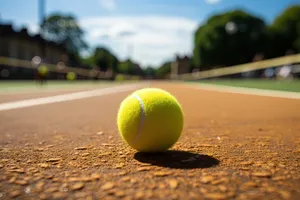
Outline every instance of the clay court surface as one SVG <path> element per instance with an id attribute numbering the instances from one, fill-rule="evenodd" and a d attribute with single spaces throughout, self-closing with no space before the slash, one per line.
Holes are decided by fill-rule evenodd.
<path id="1" fill-rule="evenodd" d="M 142 82 L 140 83 L 131 83 L 136 89 L 150 86 L 164 89 L 176 96 L 183 108 L 185 119 L 184 129 L 181 138 L 171 150 L 161 154 L 148 154 L 138 153 L 126 145 L 117 134 L 116 116 L 120 103 L 134 88 L 87 98 L 68 101 L 0 111 L 0 199 L 246 199 L 300 199 L 300 99 L 293 99 L 229 93 L 204 90 L 194 84 L 154 82 Z M 77 90 L 71 90 L 45 92 L 41 94 L 33 91 L 12 94 L 0 93 L 0 104 L 27 99 L 73 93 Z M 105 84 L 105 88 L 113 87 Z"/>

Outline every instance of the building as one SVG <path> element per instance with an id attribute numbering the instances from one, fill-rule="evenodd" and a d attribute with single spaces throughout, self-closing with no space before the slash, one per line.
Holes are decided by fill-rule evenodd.
<path id="1" fill-rule="evenodd" d="M 190 66 L 191 58 L 187 56 L 182 56 L 181 58 L 178 54 L 175 61 L 171 63 L 171 76 L 172 78 L 176 78 L 178 75 L 183 74 L 190 73 Z"/>
<path id="2" fill-rule="evenodd" d="M 44 62 L 52 64 L 57 64 L 58 62 L 63 60 L 65 63 L 67 60 L 67 52 L 65 48 L 61 45 L 48 41 L 44 40 L 39 34 L 35 35 L 30 35 L 25 27 L 19 31 L 16 31 L 11 24 L 0 24 L 0 56 L 3 57 L 15 58 L 18 59 L 31 61 L 33 57 L 38 56 L 43 57 Z"/>

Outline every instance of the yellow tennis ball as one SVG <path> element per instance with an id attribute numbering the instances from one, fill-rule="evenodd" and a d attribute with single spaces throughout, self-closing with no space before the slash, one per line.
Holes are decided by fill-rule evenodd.
<path id="1" fill-rule="evenodd" d="M 38 68 L 38 72 L 42 75 L 46 75 L 48 72 L 48 67 L 44 65 L 43 65 Z"/>
<path id="2" fill-rule="evenodd" d="M 72 72 L 68 72 L 66 76 L 67 78 L 67 80 L 71 80 L 71 81 L 76 79 L 76 73 Z"/>
<path id="3" fill-rule="evenodd" d="M 175 97 L 167 91 L 157 88 L 144 88 L 134 92 L 125 98 L 122 102 L 119 109 L 117 119 L 118 130 L 123 140 L 130 146 L 136 150 L 142 152 L 159 152 L 164 151 L 172 147 L 180 137 L 183 128 L 184 122 L 183 112 L 181 106 Z"/>

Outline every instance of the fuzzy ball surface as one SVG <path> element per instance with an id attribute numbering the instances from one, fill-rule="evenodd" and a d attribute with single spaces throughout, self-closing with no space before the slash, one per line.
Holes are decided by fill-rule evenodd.
<path id="1" fill-rule="evenodd" d="M 140 152 L 162 152 L 172 147 L 177 141 L 181 135 L 184 123 L 184 118 L 182 108 L 177 99 L 171 94 L 163 89 L 155 88 L 144 88 L 134 92 L 125 98 L 122 102 L 118 111 L 117 122 L 119 133 L 123 140 L 131 147 Z"/>

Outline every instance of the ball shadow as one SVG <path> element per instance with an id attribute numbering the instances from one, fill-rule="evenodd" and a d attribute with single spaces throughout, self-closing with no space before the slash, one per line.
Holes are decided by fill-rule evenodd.
<path id="1" fill-rule="evenodd" d="M 143 163 L 147 163 L 158 166 L 170 168 L 185 169 L 205 168 L 209 168 L 218 165 L 220 161 L 215 158 L 211 156 L 183 151 L 171 150 L 159 153 L 145 153 L 139 152 L 135 153 L 134 158 L 138 161 Z"/>

